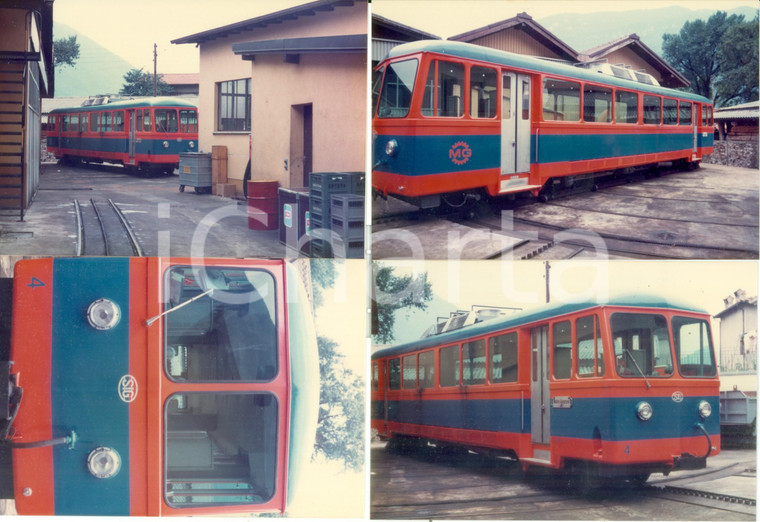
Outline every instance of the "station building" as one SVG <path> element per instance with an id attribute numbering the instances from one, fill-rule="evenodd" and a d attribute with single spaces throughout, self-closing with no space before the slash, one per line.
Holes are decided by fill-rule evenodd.
<path id="1" fill-rule="evenodd" d="M 54 97 L 53 28 L 53 0 L 4 0 L 0 6 L 0 215 L 10 215 L 22 219 L 39 186 L 40 159 L 41 99 Z"/>
<path id="2" fill-rule="evenodd" d="M 239 194 L 243 194 L 248 162 L 250 157 L 250 179 L 277 180 L 282 188 L 307 187 L 309 172 L 365 171 L 368 7 L 366 0 L 319 0 L 309 3 L 173 40 L 174 44 L 197 44 L 200 55 L 199 90 L 199 147 L 205 152 L 219 151 L 226 156 L 226 181 Z"/>

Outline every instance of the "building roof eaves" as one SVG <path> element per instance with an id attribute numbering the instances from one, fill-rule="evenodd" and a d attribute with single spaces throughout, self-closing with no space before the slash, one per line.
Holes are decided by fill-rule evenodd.
<path id="1" fill-rule="evenodd" d="M 522 28 L 543 44 L 553 49 L 571 60 L 578 60 L 579 53 L 557 37 L 527 14 L 523 12 L 512 18 L 508 19 L 460 34 L 452 36 L 447 39 L 452 40 L 466 42 L 471 42 L 476 39 L 481 38 L 500 31 L 515 27 Z"/>
<path id="2" fill-rule="evenodd" d="M 372 15 L 372 22 L 373 24 L 383 25 L 389 28 L 402 32 L 407 33 L 416 39 L 429 39 L 440 40 L 441 37 L 400 23 L 389 19 L 374 13 Z"/>
<path id="3" fill-rule="evenodd" d="M 201 43 L 239 33 L 265 27 L 271 24 L 280 23 L 286 20 L 294 20 L 300 17 L 313 15 L 319 11 L 331 11 L 336 7 L 353 5 L 357 1 L 364 0 L 317 0 L 315 1 L 268 14 L 186 36 L 170 41 L 174 44 Z"/>
<path id="4" fill-rule="evenodd" d="M 344 35 L 279 39 L 237 43 L 232 45 L 233 54 L 240 55 L 245 59 L 249 59 L 260 54 L 290 54 L 321 53 L 334 53 L 365 52 L 367 48 L 367 34 L 359 34 L 355 35 Z"/>

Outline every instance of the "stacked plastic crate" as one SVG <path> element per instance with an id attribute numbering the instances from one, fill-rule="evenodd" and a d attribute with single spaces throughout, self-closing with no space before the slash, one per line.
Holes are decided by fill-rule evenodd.
<path id="1" fill-rule="evenodd" d="M 348 258 L 362 258 L 364 249 L 364 196 L 352 194 L 336 194 L 331 196 L 331 230 L 338 236 L 333 238 L 333 252 L 335 257 Z"/>
<path id="2" fill-rule="evenodd" d="M 332 173 L 311 173 L 310 178 L 309 196 L 311 252 L 312 257 L 331 257 L 335 255 L 345 254 L 348 252 L 334 252 L 332 247 L 346 244 L 343 239 L 333 228 L 332 199 L 333 195 L 354 195 L 363 197 L 365 186 L 365 174 L 361 172 L 336 172 Z M 361 219 L 361 229 L 363 235 L 363 209 Z M 339 219 L 343 219 L 342 213 Z"/>

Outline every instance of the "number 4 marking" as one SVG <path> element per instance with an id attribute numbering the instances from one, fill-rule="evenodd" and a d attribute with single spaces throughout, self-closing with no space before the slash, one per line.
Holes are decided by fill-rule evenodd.
<path id="1" fill-rule="evenodd" d="M 32 277 L 31 282 L 26 286 L 33 288 L 40 287 L 44 287 L 45 283 L 35 277 Z"/>
<path id="2" fill-rule="evenodd" d="M 630 446 L 626 446 L 625 450 L 624 451 L 625 454 L 629 456 L 630 456 Z"/>

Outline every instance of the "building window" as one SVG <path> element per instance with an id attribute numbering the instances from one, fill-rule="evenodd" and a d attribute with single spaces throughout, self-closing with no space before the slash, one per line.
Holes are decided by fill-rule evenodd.
<path id="1" fill-rule="evenodd" d="M 251 79 L 244 79 L 217 83 L 217 89 L 218 97 L 217 104 L 218 110 L 217 131 L 251 131 Z"/>

